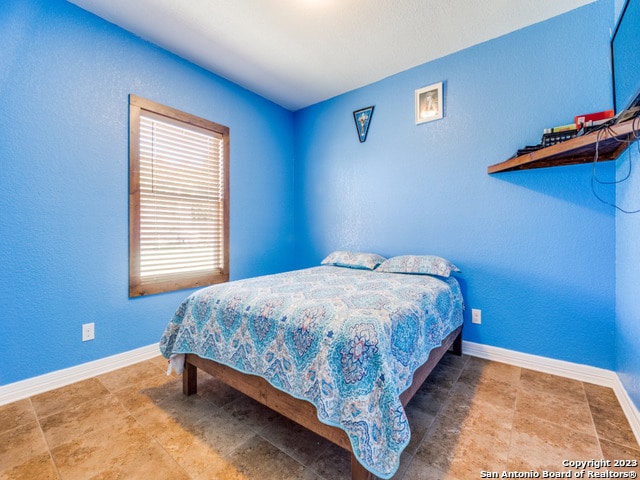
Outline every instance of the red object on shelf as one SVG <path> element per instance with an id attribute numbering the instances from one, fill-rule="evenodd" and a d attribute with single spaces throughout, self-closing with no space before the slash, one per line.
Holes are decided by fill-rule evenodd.
<path id="1" fill-rule="evenodd" d="M 610 119 L 614 117 L 614 110 L 608 110 L 594 113 L 575 116 L 574 120 L 577 130 L 585 126 L 591 126 L 593 122 Z"/>

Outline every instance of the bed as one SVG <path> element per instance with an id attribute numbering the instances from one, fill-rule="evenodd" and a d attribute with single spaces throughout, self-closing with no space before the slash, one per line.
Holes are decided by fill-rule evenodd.
<path id="1" fill-rule="evenodd" d="M 439 256 L 404 256 L 387 259 L 369 254 L 334 252 L 317 267 L 219 284 L 196 291 L 184 300 L 169 323 L 160 341 L 161 352 L 179 372 L 183 370 L 183 390 L 188 396 L 197 392 L 197 369 L 208 373 L 351 452 L 351 479 L 389 478 L 396 472 L 402 451 L 410 441 L 410 428 L 403 408 L 449 348 L 460 354 L 464 304 L 458 280 L 451 274 L 459 269 Z"/>

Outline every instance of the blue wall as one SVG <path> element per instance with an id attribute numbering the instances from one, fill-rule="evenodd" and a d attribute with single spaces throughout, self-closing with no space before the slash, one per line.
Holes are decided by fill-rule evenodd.
<path id="1" fill-rule="evenodd" d="M 638 241 L 640 234 L 640 174 L 637 170 L 637 165 L 640 158 L 640 142 L 635 141 L 618 161 L 616 193 L 616 204 L 619 208 L 616 215 L 616 365 L 618 374 L 625 389 L 636 406 L 640 410 L 640 313 L 638 301 L 638 287 L 640 283 L 640 248 Z M 640 65 L 636 62 L 632 62 L 622 71 L 616 70 L 616 87 L 620 83 L 627 87 L 638 84 L 639 71 Z M 636 48 L 637 40 L 633 30 L 639 28 L 637 18 L 628 17 L 632 10 L 628 10 L 625 19 L 627 35 L 624 43 L 620 42 L 620 36 L 616 42 L 616 47 L 621 46 L 623 50 Z M 638 12 L 639 0 L 634 0 L 633 12 Z M 633 94 L 633 90 L 629 88 L 626 92 L 627 97 Z M 617 101 L 621 100 L 618 93 Z M 620 7 L 615 12 L 620 13 Z"/>
<path id="2" fill-rule="evenodd" d="M 231 277 L 237 278 L 290 269 L 293 265 L 293 162 L 292 113 L 158 48 L 62 0 L 5 0 L 0 11 L 0 230 L 0 302 L 2 313 L 0 351 L 5 362 L 0 375 L 2 385 L 158 342 L 166 324 L 187 291 L 128 299 L 128 96 L 130 92 L 203 117 L 230 127 L 231 177 Z M 96 340 L 81 343 L 81 323 L 95 322 Z"/>
<path id="3" fill-rule="evenodd" d="M 640 410 L 640 311 L 638 302 L 640 281 L 640 246 L 638 240 L 640 236 L 640 213 L 626 214 L 619 212 L 616 219 L 617 248 L 616 255 L 617 288 L 616 292 L 617 310 L 616 336 L 617 372 L 627 392 L 636 406 Z M 640 209 L 640 173 L 637 168 L 640 157 L 640 142 L 636 141 L 627 151 L 619 161 L 619 179 L 625 178 L 628 172 L 630 161 L 633 168 L 631 178 L 617 185 L 617 205 L 626 210 L 631 211 Z"/>
<path id="4" fill-rule="evenodd" d="M 405 253 L 438 253 L 460 264 L 468 307 L 483 310 L 483 325 L 472 325 L 467 311 L 465 340 L 619 371 L 636 405 L 640 405 L 640 336 L 636 294 L 640 216 L 617 215 L 591 194 L 591 165 L 486 175 L 486 167 L 510 157 L 518 147 L 538 142 L 543 128 L 570 122 L 575 114 L 610 108 L 609 29 L 613 27 L 614 0 L 603 0 L 556 18 L 426 64 L 293 114 L 61 0 L 8 0 L 0 11 L 0 206 L 0 304 L 4 313 L 0 352 L 12 361 L 0 371 L 1 385 L 155 343 L 185 291 L 129 300 L 128 295 L 128 93 L 134 93 L 231 127 L 231 273 L 234 279 L 317 264 L 331 249 L 352 248 L 394 255 Z M 438 81 L 444 81 L 445 118 L 422 126 L 414 123 L 413 90 Z M 376 106 L 366 144 L 358 142 L 352 111 L 370 105 Z M 633 205 L 640 178 L 636 174 L 617 190 L 617 202 Z M 81 323 L 96 322 L 96 340 L 80 342 Z M 599 165 L 598 175 L 611 179 L 624 166 L 620 162 Z M 615 187 L 599 191 L 606 199 L 615 200 Z"/>
<path id="5" fill-rule="evenodd" d="M 487 175 L 487 166 L 507 159 L 521 146 L 539 143 L 543 128 L 572 122 L 574 115 L 612 108 L 609 35 L 615 18 L 612 1 L 599 1 L 550 20 L 420 66 L 368 86 L 296 112 L 296 231 L 299 254 L 304 265 L 315 265 L 332 249 L 357 249 L 389 256 L 409 253 L 444 255 L 459 266 L 468 305 L 464 336 L 465 340 L 608 369 L 615 369 L 615 213 L 598 201 L 590 190 L 592 166 L 584 165 Z M 430 123 L 414 125 L 414 90 L 439 81 L 444 81 L 444 119 Z M 352 111 L 375 104 L 367 141 L 361 144 L 357 139 Z M 482 309 L 483 325 L 470 323 L 470 308 Z M 615 164 L 600 165 L 599 175 L 612 178 Z"/>

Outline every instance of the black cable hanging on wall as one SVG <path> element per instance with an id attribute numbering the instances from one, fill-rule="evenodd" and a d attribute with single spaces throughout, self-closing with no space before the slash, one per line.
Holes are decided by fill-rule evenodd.
<path id="1" fill-rule="evenodd" d="M 630 178 L 632 169 L 632 161 L 631 156 L 627 151 L 628 161 L 628 170 L 624 178 L 613 181 L 605 181 L 598 178 L 596 169 L 599 159 L 599 143 L 603 132 L 608 132 L 612 137 L 615 136 L 609 125 L 607 125 L 597 131 L 596 142 L 591 181 L 592 192 L 597 199 L 603 203 L 612 207 L 625 214 L 631 214 L 640 213 L 640 209 L 634 210 L 627 210 L 619 206 L 615 203 L 610 202 L 601 197 L 596 190 L 596 183 L 602 185 L 617 185 L 622 183 Z M 630 146 L 640 138 L 640 116 L 634 118 L 632 131 L 626 139 L 622 139 L 621 142 L 625 142 Z M 640 142 L 637 143 L 638 153 L 640 156 Z"/>

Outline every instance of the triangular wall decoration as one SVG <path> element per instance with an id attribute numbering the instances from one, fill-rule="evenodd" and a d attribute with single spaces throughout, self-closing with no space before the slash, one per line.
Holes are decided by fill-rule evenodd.
<path id="1" fill-rule="evenodd" d="M 372 114 L 373 114 L 374 106 L 370 106 L 365 108 L 354 111 L 353 114 L 359 139 L 361 143 L 365 141 L 367 137 L 368 130 L 370 125 Z"/>

